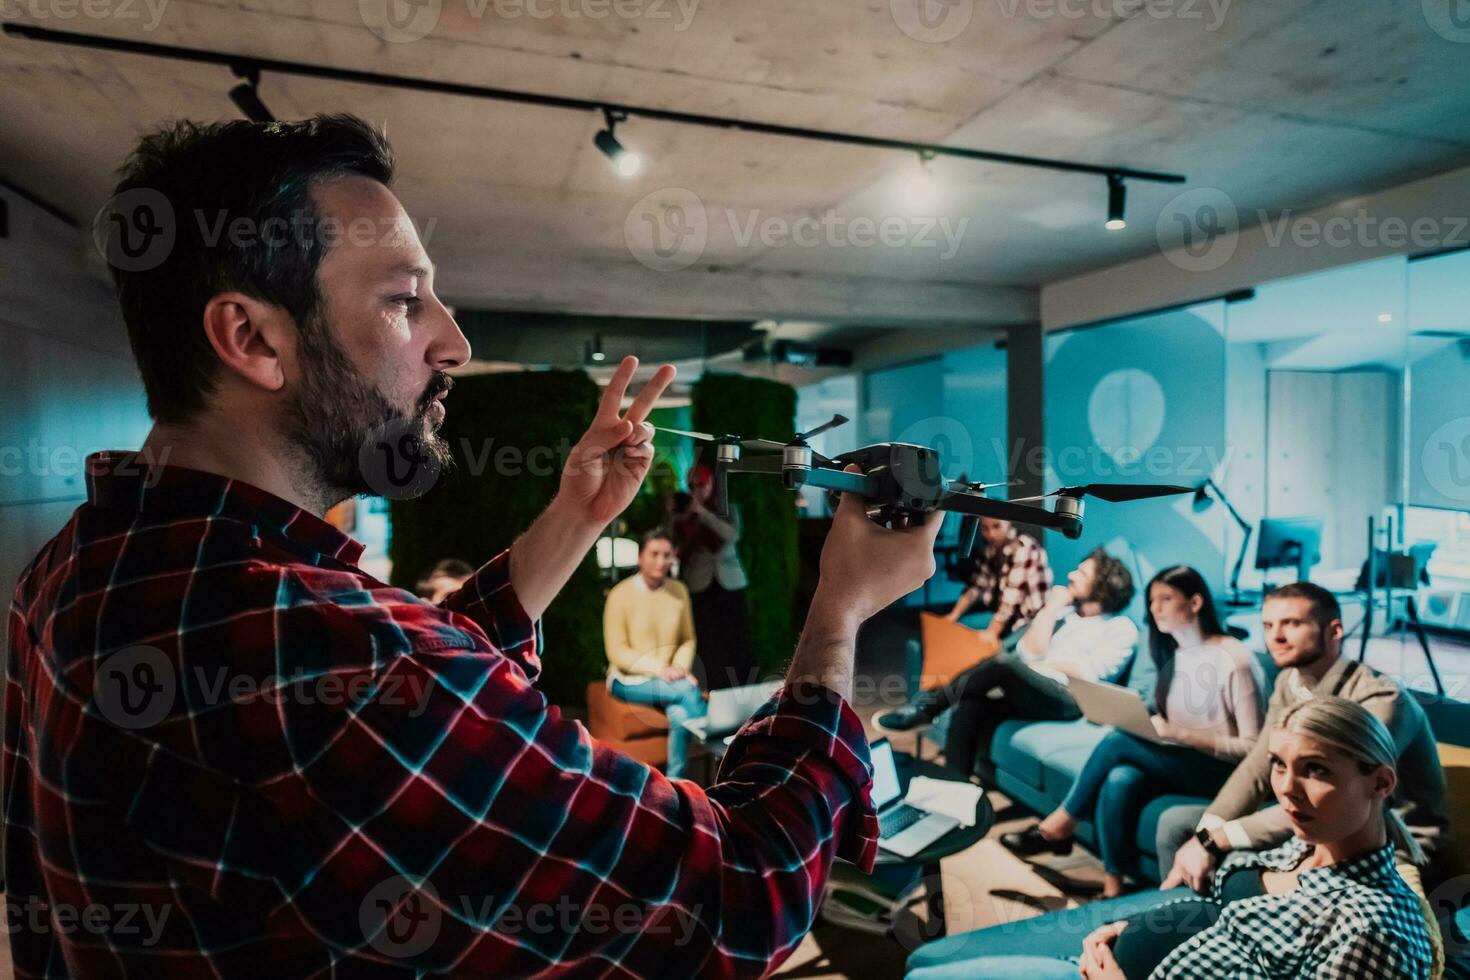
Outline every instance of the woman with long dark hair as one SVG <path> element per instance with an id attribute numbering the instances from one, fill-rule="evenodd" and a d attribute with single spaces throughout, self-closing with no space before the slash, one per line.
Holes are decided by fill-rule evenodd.
<path id="1" fill-rule="evenodd" d="M 1187 565 L 1174 565 L 1159 572 L 1149 583 L 1147 620 L 1150 654 L 1157 668 L 1155 730 L 1171 744 L 1154 743 L 1115 729 L 1097 745 L 1061 806 L 1027 831 L 1002 835 L 1002 843 L 1017 854 L 1069 853 L 1077 822 L 1092 817 L 1105 870 L 1104 893 L 1108 898 L 1122 893 L 1124 872 L 1132 859 L 1137 818 L 1148 799 L 1171 793 L 1213 796 L 1260 733 L 1264 714 L 1263 693 L 1264 679 L 1258 662 L 1245 646 L 1225 632 L 1203 576 Z"/>

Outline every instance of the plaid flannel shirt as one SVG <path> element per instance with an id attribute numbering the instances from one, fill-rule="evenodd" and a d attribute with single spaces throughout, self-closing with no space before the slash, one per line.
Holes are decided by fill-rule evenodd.
<path id="1" fill-rule="evenodd" d="M 986 548 L 983 552 L 969 586 L 981 608 L 994 610 L 996 619 L 1008 618 L 1007 633 L 1018 629 L 1035 616 L 1041 609 L 1053 584 L 1053 576 L 1044 550 L 1036 539 L 1012 529 L 1006 542 L 997 550 Z"/>
<path id="2" fill-rule="evenodd" d="M 88 500 L 24 572 L 9 613 L 3 770 L 8 922 L 17 977 L 422 977 L 428 975 L 686 977 L 766 974 L 788 956 L 809 927 L 835 857 L 869 868 L 877 850 L 866 739 L 857 717 L 837 694 L 816 686 L 783 690 L 759 711 L 728 749 L 717 786 L 702 791 L 601 746 L 532 687 L 540 670 L 538 632 L 512 591 L 503 553 L 437 608 L 356 569 L 362 546 L 321 520 L 255 487 L 181 467 L 144 469 L 131 454 L 105 453 L 88 459 Z"/>
<path id="3" fill-rule="evenodd" d="M 1151 980 L 1265 980 L 1276 977 L 1310 977 L 1320 980 L 1429 980 L 1433 951 L 1419 899 L 1398 874 L 1392 843 L 1351 861 L 1302 872 L 1296 889 L 1281 895 L 1263 895 L 1226 904 L 1215 924 L 1174 949 L 1150 975 Z M 1221 902 L 1224 881 L 1230 872 L 1248 868 L 1286 872 L 1297 867 L 1311 848 L 1303 839 L 1296 837 L 1272 851 L 1231 851 L 1215 877 L 1213 900 Z"/>

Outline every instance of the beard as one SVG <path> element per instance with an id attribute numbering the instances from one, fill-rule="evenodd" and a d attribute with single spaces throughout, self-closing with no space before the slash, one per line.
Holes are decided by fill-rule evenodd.
<path id="1" fill-rule="evenodd" d="M 453 459 L 449 444 L 441 437 L 427 415 L 437 395 L 452 388 L 453 380 L 444 372 L 436 372 L 425 392 L 407 412 L 354 367 L 343 350 L 333 339 L 324 317 L 317 316 L 311 325 L 299 331 L 303 379 L 286 407 L 284 437 L 299 459 L 301 476 L 328 507 L 351 496 L 383 494 L 383 488 L 362 469 L 363 448 L 391 431 L 396 449 L 416 463 L 426 463 L 436 473 L 452 467 Z"/>

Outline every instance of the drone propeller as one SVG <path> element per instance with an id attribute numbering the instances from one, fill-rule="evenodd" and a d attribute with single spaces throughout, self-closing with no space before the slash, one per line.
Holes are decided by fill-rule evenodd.
<path id="1" fill-rule="evenodd" d="M 1078 499 L 1084 496 L 1091 496 L 1110 502 L 1124 502 L 1194 492 L 1194 488 L 1171 485 L 1095 484 L 1064 487 L 1050 493 L 1013 500 L 1012 503 L 1029 503 L 1041 501 L 1051 497 L 1067 497 Z"/>
<path id="2" fill-rule="evenodd" d="M 774 440 L 758 438 L 743 438 L 733 435 L 717 436 L 709 433 L 661 427 L 656 427 L 661 431 L 671 434 L 689 437 L 700 441 L 738 444 L 745 449 L 754 449 L 780 452 L 789 446 L 804 444 L 807 439 L 842 425 L 849 421 L 847 417 L 837 414 L 828 421 L 806 432 L 798 434 L 791 440 L 785 443 Z"/>
<path id="3" fill-rule="evenodd" d="M 738 441 L 738 437 L 730 436 L 719 437 L 708 433 L 684 430 L 661 426 L 653 426 L 657 430 L 670 434 L 683 436 L 706 442 Z"/>
<path id="4" fill-rule="evenodd" d="M 804 442 L 811 438 L 847 423 L 850 419 L 840 414 L 834 414 L 832 419 L 796 436 L 793 442 Z"/>

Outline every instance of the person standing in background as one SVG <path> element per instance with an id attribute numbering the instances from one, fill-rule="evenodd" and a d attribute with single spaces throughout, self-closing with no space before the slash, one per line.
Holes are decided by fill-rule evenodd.
<path id="1" fill-rule="evenodd" d="M 689 590 L 693 607 L 694 626 L 709 689 L 732 687 L 755 682 L 748 638 L 746 591 L 748 581 L 737 551 L 741 517 L 732 507 L 729 520 L 713 512 L 709 507 L 714 485 L 713 469 L 700 463 L 689 470 L 689 494 L 677 500 L 672 525 L 680 563 L 679 577 Z"/>

